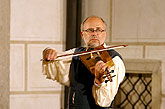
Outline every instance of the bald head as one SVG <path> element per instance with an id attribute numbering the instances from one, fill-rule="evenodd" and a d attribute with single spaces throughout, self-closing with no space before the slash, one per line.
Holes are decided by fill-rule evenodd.
<path id="1" fill-rule="evenodd" d="M 105 28 L 106 30 L 106 26 L 107 26 L 105 21 L 100 17 L 96 16 L 89 16 L 91 17 L 87 17 L 81 24 L 81 30 L 82 32 L 84 28 L 84 24 L 88 22 L 95 21 L 93 22 L 102 21 L 100 22 L 104 23 Z"/>

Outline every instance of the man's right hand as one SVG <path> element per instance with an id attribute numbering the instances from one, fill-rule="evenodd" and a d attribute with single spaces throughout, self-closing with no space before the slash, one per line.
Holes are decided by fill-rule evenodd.
<path id="1" fill-rule="evenodd" d="M 45 51 L 44 49 L 43 55 L 43 59 L 49 61 L 55 60 L 57 57 L 57 51 L 54 49 L 46 49 Z"/>

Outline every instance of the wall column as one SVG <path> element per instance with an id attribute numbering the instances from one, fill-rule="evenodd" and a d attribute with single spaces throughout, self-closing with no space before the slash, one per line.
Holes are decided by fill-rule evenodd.
<path id="1" fill-rule="evenodd" d="M 9 109 L 9 71 L 10 67 L 9 63 L 10 45 L 9 47 L 10 33 L 10 0 L 0 0 L 0 59 L 1 57 L 0 66 L 0 109 Z"/>

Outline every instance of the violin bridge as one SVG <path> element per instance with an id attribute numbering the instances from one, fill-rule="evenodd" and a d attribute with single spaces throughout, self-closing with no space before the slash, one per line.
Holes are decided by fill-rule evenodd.
<path id="1" fill-rule="evenodd" d="M 91 52 L 90 56 L 91 54 L 91 58 L 93 58 L 93 54 Z"/>
<path id="2" fill-rule="evenodd" d="M 98 56 L 101 57 L 100 52 L 97 52 Z"/>

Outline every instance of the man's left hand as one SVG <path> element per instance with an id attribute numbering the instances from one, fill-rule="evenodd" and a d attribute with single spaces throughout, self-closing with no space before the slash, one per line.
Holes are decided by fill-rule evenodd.
<path id="1" fill-rule="evenodd" d="M 104 80 L 104 78 L 102 78 L 104 74 L 105 70 L 107 67 L 103 61 L 98 61 L 95 66 L 95 82 L 98 84 L 102 83 Z"/>

